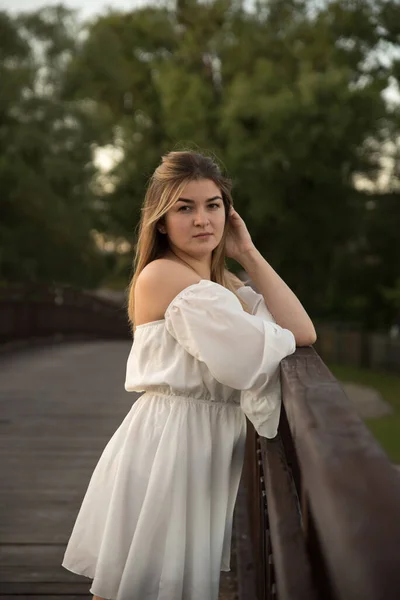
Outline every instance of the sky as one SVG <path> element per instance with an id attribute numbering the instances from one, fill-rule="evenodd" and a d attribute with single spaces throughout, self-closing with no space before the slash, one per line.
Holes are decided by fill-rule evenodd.
<path id="1" fill-rule="evenodd" d="M 124 10 L 128 10 L 150 2 L 143 0 L 68 0 L 0 0 L 0 9 L 13 13 L 24 11 L 31 11 L 39 9 L 43 6 L 56 5 L 61 3 L 70 8 L 78 9 L 82 18 L 88 18 L 104 11 L 108 6 L 114 8 Z"/>

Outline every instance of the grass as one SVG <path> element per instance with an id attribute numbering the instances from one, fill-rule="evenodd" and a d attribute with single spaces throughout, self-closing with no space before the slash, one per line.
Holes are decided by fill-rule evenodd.
<path id="1" fill-rule="evenodd" d="M 400 464 L 400 376 L 377 371 L 342 365 L 332 364 L 327 365 L 335 377 L 340 381 L 357 383 L 375 388 L 381 395 L 383 399 L 391 405 L 394 411 L 393 415 L 371 419 L 365 419 L 365 423 L 384 450 L 385 450 L 392 462 Z"/>

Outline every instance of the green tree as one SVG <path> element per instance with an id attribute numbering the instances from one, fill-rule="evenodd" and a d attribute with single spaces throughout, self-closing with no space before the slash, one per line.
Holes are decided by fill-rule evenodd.
<path id="1" fill-rule="evenodd" d="M 165 151 L 186 146 L 208 150 L 220 157 L 234 181 L 234 204 L 248 224 L 257 246 L 297 292 L 313 315 L 359 320 L 365 324 L 384 325 L 394 316 L 398 273 L 394 261 L 387 261 L 399 251 L 396 235 L 385 236 L 385 227 L 393 228 L 398 219 L 399 203 L 394 190 L 390 212 L 383 208 L 388 202 L 376 200 L 377 211 L 369 211 L 369 196 L 355 188 L 355 178 L 374 183 L 379 174 L 382 149 L 389 140 L 398 144 L 399 110 L 384 103 L 381 92 L 399 75 L 398 61 L 388 61 L 383 51 L 399 44 L 399 7 L 396 0 L 336 0 L 317 4 L 310 0 L 261 0 L 251 10 L 233 0 L 178 0 L 177 5 L 149 6 L 126 12 L 110 11 L 89 23 L 78 36 L 69 13 L 60 8 L 48 22 L 43 13 L 24 22 L 27 31 L 44 45 L 50 94 L 33 88 L 31 100 L 18 91 L 18 107 L 28 101 L 46 105 L 46 111 L 61 111 L 45 123 L 62 122 L 60 166 L 64 179 L 60 186 L 53 179 L 53 169 L 45 171 L 46 188 L 59 199 L 59 188 L 68 189 L 68 213 L 76 220 L 76 209 L 85 211 L 79 235 L 67 239 L 87 240 L 90 227 L 133 243 L 146 182 Z M 121 149 L 122 157 L 103 186 L 104 178 L 93 178 L 92 148 L 110 143 Z M 42 129 L 47 135 L 38 138 L 33 155 L 39 161 L 38 145 L 50 147 L 55 137 L 54 127 L 36 123 L 34 131 Z M 31 74 L 41 72 L 30 45 L 18 64 Z M 53 214 L 57 201 L 46 201 L 45 215 Z M 399 173 L 395 165 L 390 183 L 395 191 Z M 16 39 L 23 49 L 27 38 L 16 32 Z M 132 253 L 125 256 L 128 277 Z M 385 269 L 372 268 L 372 262 L 385 263 Z M 81 190 L 74 196 L 75 182 L 80 182 Z M 35 175 L 45 162 L 33 168 Z M 68 143 L 74 152 L 64 151 Z"/>
<path id="2" fill-rule="evenodd" d="M 0 97 L 0 179 L 1 189 L 0 264 L 1 278 L 6 281 L 34 281 L 74 283 L 87 287 L 95 285 L 103 273 L 103 261 L 90 233 L 96 222 L 96 198 L 91 188 L 94 171 L 91 145 L 94 138 L 100 139 L 92 115 L 76 104 L 61 101 L 60 93 L 68 57 L 74 50 L 74 23 L 71 13 L 61 7 L 12 18 L 4 12 L 0 13 L 0 76 L 2 83 L 2 93 Z"/>

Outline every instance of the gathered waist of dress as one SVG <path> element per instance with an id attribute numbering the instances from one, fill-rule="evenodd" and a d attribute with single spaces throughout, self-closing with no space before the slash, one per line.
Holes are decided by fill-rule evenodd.
<path id="1" fill-rule="evenodd" d="M 230 408 L 240 408 L 240 403 L 230 400 L 223 401 L 212 397 L 209 393 L 198 396 L 195 396 L 191 394 L 182 392 L 167 390 L 164 388 L 152 388 L 152 389 L 145 391 L 140 398 L 147 397 L 161 396 L 172 400 L 177 399 L 195 403 L 229 407 Z"/>

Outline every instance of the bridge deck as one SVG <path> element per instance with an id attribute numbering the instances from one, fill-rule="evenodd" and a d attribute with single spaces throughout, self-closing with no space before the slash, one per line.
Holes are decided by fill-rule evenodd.
<path id="1" fill-rule="evenodd" d="M 0 599 L 84 600 L 89 597 L 90 580 L 73 574 L 61 567 L 64 550 L 92 471 L 105 445 L 126 414 L 137 396 L 124 391 L 123 383 L 130 342 L 92 341 L 51 345 L 0 356 L 0 457 L 2 468 L 0 483 Z M 234 547 L 233 543 L 232 572 L 221 574 L 220 600 L 233 600 L 237 598 Z"/>

